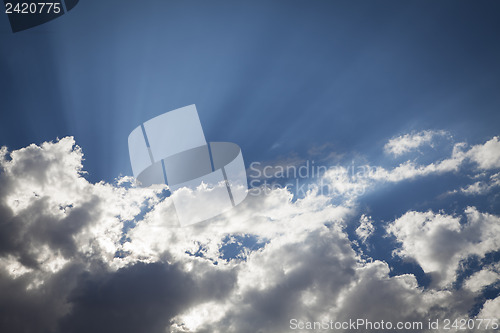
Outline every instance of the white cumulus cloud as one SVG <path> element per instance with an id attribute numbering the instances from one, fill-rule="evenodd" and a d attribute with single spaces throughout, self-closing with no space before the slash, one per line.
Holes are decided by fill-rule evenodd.
<path id="1" fill-rule="evenodd" d="M 492 281 L 493 275 L 471 277 L 460 291 L 447 288 L 461 259 L 473 254 L 480 256 L 499 247 L 500 223 L 497 216 L 468 207 L 465 218 L 438 213 L 410 211 L 394 221 L 388 229 L 400 243 L 397 254 L 415 259 L 426 272 L 435 274 L 437 282 L 427 289 L 422 288 L 413 274 L 393 274 L 388 263 L 359 253 L 347 232 L 349 221 L 359 214 L 356 198 L 357 181 L 341 171 L 324 177 L 344 181 L 335 189 L 349 192 L 344 201 L 336 200 L 315 188 L 297 200 L 287 189 L 274 189 L 258 195 L 251 195 L 236 208 L 211 220 L 185 227 L 179 227 L 171 197 L 161 198 L 161 189 L 145 189 L 121 186 L 128 178 L 112 184 L 102 182 L 93 185 L 83 178 L 82 161 L 83 153 L 71 138 L 35 145 L 11 152 L 2 148 L 0 163 L 0 308 L 5 309 L 0 316 L 12 320 L 0 320 L 0 332 L 40 331 L 73 333 L 88 332 L 254 332 L 288 332 L 291 319 L 310 321 L 343 320 L 358 318 L 398 321 L 403 320 L 426 321 L 430 318 L 445 318 L 466 316 L 474 305 L 480 286 Z M 376 221 L 363 214 L 356 234 L 364 241 L 373 234 Z M 487 301 L 481 313 L 489 314 L 498 309 L 498 301 Z M 363 185 L 372 186 L 376 180 L 368 178 Z M 237 251 L 227 258 L 225 252 Z"/>
<path id="2" fill-rule="evenodd" d="M 398 255 L 415 259 L 426 273 L 432 273 L 434 277 L 434 283 L 443 287 L 455 281 L 457 271 L 460 261 L 472 255 L 483 257 L 487 253 L 500 250 L 500 217 L 491 214 L 479 212 L 476 208 L 470 207 L 465 210 L 465 222 L 461 217 L 438 213 L 430 211 L 424 212 L 409 211 L 388 226 L 387 230 L 402 244 L 402 248 L 395 250 Z"/>

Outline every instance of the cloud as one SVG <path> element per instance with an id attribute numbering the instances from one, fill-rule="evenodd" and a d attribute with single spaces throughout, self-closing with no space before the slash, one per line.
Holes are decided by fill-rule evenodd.
<path id="1" fill-rule="evenodd" d="M 458 171 L 469 161 L 475 164 L 478 171 L 493 170 L 500 168 L 500 144 L 497 136 L 482 144 L 473 145 L 469 150 L 465 142 L 456 143 L 453 147 L 452 153 L 449 157 L 424 165 L 417 164 L 413 161 L 408 160 L 389 170 L 378 166 L 368 166 L 367 178 L 377 181 L 396 182 L 432 175 Z M 493 176 L 492 181 L 496 181 L 496 176 Z"/>
<path id="2" fill-rule="evenodd" d="M 473 172 L 477 178 L 498 169 L 497 164 L 484 160 L 484 156 L 488 155 L 496 156 L 497 152 L 492 152 L 496 146 L 497 136 L 483 143 L 469 147 L 464 141 L 454 144 L 449 156 L 444 156 L 426 164 L 420 164 L 413 160 L 408 160 L 393 167 L 386 167 L 367 164 L 357 165 L 352 161 L 351 165 L 332 165 L 328 166 L 316 164 L 312 161 L 302 159 L 294 155 L 294 161 L 303 161 L 297 164 L 282 165 L 282 159 L 266 164 L 258 162 L 252 163 L 248 173 L 251 186 L 261 193 L 264 179 L 270 189 L 283 188 L 283 185 L 273 183 L 276 179 L 287 180 L 290 185 L 290 191 L 299 197 L 305 196 L 308 190 L 331 198 L 335 198 L 344 205 L 350 206 L 365 194 L 376 190 L 380 185 L 390 183 L 398 183 L 434 175 L 440 175 L 450 173 Z M 491 174 L 489 183 L 479 182 L 459 191 L 466 194 L 474 194 L 478 191 L 487 192 L 498 185 L 498 174 Z M 449 135 L 448 132 L 440 131 L 435 132 L 428 130 L 420 133 L 428 133 L 424 136 Z M 414 134 L 407 134 L 403 137 L 412 137 Z"/>
<path id="3" fill-rule="evenodd" d="M 484 144 L 482 145 L 474 145 L 467 153 L 467 157 L 471 159 L 471 161 L 477 163 L 479 168 L 487 170 L 492 169 L 500 168 L 500 144 L 499 137 L 495 136 Z"/>
<path id="4" fill-rule="evenodd" d="M 325 239 L 318 234 L 314 234 L 311 240 L 306 239 L 295 245 L 260 253 L 250 260 L 248 268 L 243 267 L 238 280 L 244 282 L 242 286 L 234 289 L 227 303 L 209 303 L 210 311 L 204 303 L 174 318 L 174 332 L 289 332 L 290 320 L 295 319 L 302 322 L 312 322 L 347 321 L 359 318 L 372 321 L 388 321 L 395 323 L 402 321 L 420 322 L 425 323 L 429 319 L 464 316 L 474 299 L 472 293 L 459 291 L 455 293 L 443 290 L 431 290 L 425 291 L 419 287 L 415 277 L 410 274 L 391 277 L 388 265 L 382 261 L 364 262 L 358 259 L 347 243 L 336 241 L 334 236 L 330 236 Z M 286 254 L 286 263 L 277 262 Z M 273 254 L 282 256 L 274 259 Z"/>
<path id="5" fill-rule="evenodd" d="M 139 326 L 149 332 L 163 332 L 172 318 L 196 304 L 218 301 L 235 288 L 236 276 L 248 275 L 243 281 L 255 281 L 256 266 L 249 267 L 254 261 L 243 262 L 240 269 L 231 262 L 225 264 L 220 257 L 224 238 L 228 235 L 249 234 L 264 241 L 273 239 L 265 248 L 275 249 L 285 258 L 290 242 L 302 234 L 312 241 L 314 237 L 308 233 L 324 227 L 324 223 L 338 223 L 351 212 L 350 208 L 333 206 L 325 196 L 307 197 L 292 203 L 290 192 L 278 189 L 266 195 L 250 198 L 241 208 L 211 221 L 186 228 L 178 228 L 171 198 L 160 199 L 159 190 L 118 187 L 107 183 L 90 184 L 82 176 L 81 161 L 83 154 L 72 138 L 65 138 L 56 142 L 30 146 L 10 153 L 3 149 L 0 180 L 1 196 L 0 263 L 5 284 L 18 299 L 19 307 L 10 307 L 9 315 L 13 321 L 1 321 L 2 331 L 14 332 L 28 330 L 32 327 L 68 332 L 95 331 L 135 332 Z M 64 287 L 55 292 L 53 287 L 65 280 Z M 236 287 L 239 291 L 252 288 L 241 283 Z M 3 302 L 10 302 L 9 293 L 3 292 Z M 263 276 L 272 277 L 270 269 L 262 271 Z M 124 233 L 126 223 L 133 223 L 133 227 Z M 202 257 L 192 256 L 201 249 Z M 269 255 L 264 255 L 261 260 L 269 261 Z M 293 256 L 287 260 L 293 265 Z M 19 318 L 32 318 L 30 322 Z"/>
<path id="6" fill-rule="evenodd" d="M 374 320 L 406 320 L 425 321 L 429 318 L 446 318 L 467 316 L 484 284 L 493 281 L 493 275 L 485 273 L 469 276 L 464 288 L 455 291 L 447 288 L 462 258 L 472 255 L 481 256 L 499 247 L 499 217 L 473 208 L 465 209 L 466 223 L 460 217 L 440 213 L 411 211 L 392 222 L 388 230 L 401 244 L 397 254 L 415 259 L 425 271 L 435 275 L 435 284 L 423 290 L 413 274 L 395 274 L 387 262 L 371 258 L 355 247 L 347 231 L 360 209 L 356 202 L 356 185 L 374 186 L 379 181 L 373 178 L 353 178 L 343 171 L 324 175 L 333 182 L 341 180 L 336 189 L 349 195 L 339 199 L 321 192 L 318 184 L 302 197 L 296 198 L 286 189 L 277 188 L 250 196 L 238 207 L 208 221 L 180 228 L 171 198 L 162 194 L 163 188 L 145 189 L 122 185 L 131 179 L 124 178 L 113 184 L 101 182 L 94 185 L 85 180 L 81 162 L 84 154 L 71 137 L 33 146 L 11 152 L 2 147 L 0 164 L 0 332 L 138 332 L 288 332 L 290 319 L 318 321 L 363 318 Z M 362 241 L 372 237 L 377 221 L 361 213 L 360 225 L 354 232 Z M 226 257 L 224 252 L 232 243 L 239 246 L 238 256 Z M 481 311 L 487 314 L 499 309 L 497 302 L 488 301 Z"/>
<path id="7" fill-rule="evenodd" d="M 122 235 L 122 221 L 131 218 L 140 212 L 140 203 L 152 195 L 151 191 L 128 190 L 104 183 L 90 184 L 82 176 L 82 151 L 75 144 L 73 138 L 68 137 L 53 143 L 47 142 L 39 146 L 33 145 L 10 153 L 3 147 L 0 162 L 0 279 L 2 315 L 10 320 L 0 320 L 0 331 L 11 332 L 53 330 L 57 325 L 57 321 L 69 311 L 72 305 L 66 302 L 67 295 L 76 285 L 77 276 L 88 270 L 101 269 L 112 269 L 115 253 Z"/>
<path id="8" fill-rule="evenodd" d="M 355 231 L 357 235 L 363 243 L 366 243 L 367 239 L 372 235 L 375 230 L 375 226 L 373 225 L 373 221 L 370 216 L 367 216 L 363 214 L 360 218 L 360 224 L 356 230 Z"/>
<path id="9" fill-rule="evenodd" d="M 479 318 L 490 319 L 497 319 L 497 320 L 500 307 L 500 297 L 497 297 L 497 298 L 489 300 L 486 301 L 482 309 L 478 315 L 477 317 Z M 490 326 L 491 328 L 491 324 L 490 322 Z M 496 330 L 492 330 L 490 331 L 494 331 Z"/>
<path id="10" fill-rule="evenodd" d="M 361 266 L 357 271 L 357 275 L 350 287 L 343 292 L 342 298 L 336 309 L 338 320 L 347 320 L 355 318 L 362 318 L 373 322 L 382 320 L 396 323 L 400 321 L 425 323 L 429 320 L 460 316 L 464 315 L 472 299 L 472 295 L 466 292 L 458 291 L 454 293 L 444 290 L 424 290 L 418 286 L 415 276 L 408 274 L 389 277 L 390 269 L 387 264 L 381 261 L 375 261 Z"/>
<path id="11" fill-rule="evenodd" d="M 409 133 L 411 134 L 405 134 L 391 139 L 384 145 L 384 150 L 387 154 L 391 154 L 395 156 L 400 156 L 412 151 L 424 145 L 432 145 L 432 141 L 435 137 L 442 136 L 449 136 L 448 132 L 441 130 L 424 130 L 424 131 Z"/>
<path id="12" fill-rule="evenodd" d="M 203 263 L 198 264 L 196 268 L 205 272 L 203 277 L 190 274 L 177 265 L 158 262 L 149 264 L 141 263 L 122 268 L 115 272 L 82 275 L 77 287 L 71 292 L 68 298 L 73 305 L 71 312 L 60 321 L 60 331 L 69 333 L 88 332 L 116 332 L 131 333 L 141 331 L 155 333 L 165 332 L 171 318 L 180 311 L 185 309 L 195 302 L 199 303 L 209 299 L 216 300 L 224 297 L 231 289 L 235 281 L 234 275 L 229 271 L 207 269 Z"/>
<path id="13" fill-rule="evenodd" d="M 436 213 L 431 211 L 423 212 L 410 211 L 394 221 L 387 227 L 387 231 L 396 237 L 397 241 L 401 243 L 402 247 L 394 252 L 398 255 L 415 259 L 425 272 L 433 275 L 433 283 L 441 287 L 445 287 L 455 281 L 460 261 L 466 259 L 472 255 L 483 257 L 488 253 L 500 250 L 500 217 L 491 214 L 479 212 L 475 207 L 468 207 L 465 211 L 466 222 L 462 223 L 462 217 Z"/>
<path id="14" fill-rule="evenodd" d="M 485 287 L 493 284 L 500 280 L 500 265 L 493 265 L 490 267 L 486 267 L 470 276 L 465 283 L 465 287 L 475 292 L 479 292 Z"/>
<path id="15" fill-rule="evenodd" d="M 500 173 L 497 173 L 490 176 L 488 181 L 478 181 L 474 183 L 461 188 L 460 187 L 460 192 L 469 195 L 480 195 L 488 193 L 495 188 L 500 186 Z M 457 192 L 456 190 L 452 193 Z"/>

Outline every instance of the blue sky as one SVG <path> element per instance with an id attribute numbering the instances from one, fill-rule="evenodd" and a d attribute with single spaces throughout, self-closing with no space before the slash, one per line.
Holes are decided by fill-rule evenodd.
<path id="1" fill-rule="evenodd" d="M 70 12 L 46 24 L 13 35 L 6 15 L 0 15 L 0 148 L 0 184 L 0 329 L 23 332 L 44 327 L 46 332 L 176 332 L 288 332 L 290 317 L 302 320 L 348 320 L 361 316 L 374 320 L 421 320 L 481 316 L 489 319 L 500 314 L 500 111 L 500 3 L 496 1 L 275 1 L 82 1 Z M 128 135 L 135 127 L 160 114 L 195 103 L 207 140 L 234 142 L 241 147 L 250 179 L 252 161 L 263 167 L 300 166 L 311 162 L 332 168 L 323 175 L 300 180 L 317 190 L 301 194 L 277 188 L 262 196 L 257 185 L 239 207 L 208 221 L 180 229 L 170 196 L 114 181 L 119 177 L 132 175 L 127 144 Z M 345 171 L 349 167 L 369 166 L 374 173 L 351 179 Z M 14 329 L 1 321 L 2 309 L 18 321 Z M 283 185 L 295 178 L 268 179 Z M 321 193 L 324 184 L 334 192 Z"/>
<path id="2" fill-rule="evenodd" d="M 113 1 L 100 2 L 82 1 L 77 10 L 44 25 L 12 35 L 5 14 L 0 19 L 1 36 L 2 110 L 0 144 L 15 148 L 72 134 L 85 153 L 85 165 L 90 181 L 111 180 L 119 175 L 131 175 L 125 138 L 137 124 L 164 112 L 193 103 L 197 105 L 207 138 L 211 141 L 232 141 L 241 145 L 247 162 L 265 160 L 292 152 L 303 154 L 312 147 L 330 143 L 340 152 L 357 152 L 376 160 L 384 142 L 393 135 L 421 129 L 445 129 L 476 144 L 497 133 L 500 74 L 497 13 L 499 5 L 494 2 L 483 2 L 472 7 L 463 1 L 445 2 L 386 2 L 384 6 L 374 3 L 279 1 L 257 1 L 251 3 L 150 1 L 139 6 L 135 2 Z"/>

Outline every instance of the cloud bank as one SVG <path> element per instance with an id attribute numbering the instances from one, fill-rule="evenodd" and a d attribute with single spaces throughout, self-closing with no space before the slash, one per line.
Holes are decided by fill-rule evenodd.
<path id="1" fill-rule="evenodd" d="M 0 149 L 0 331 L 5 332 L 260 332 L 289 332 L 291 319 L 304 322 L 346 321 L 359 318 L 375 321 L 427 323 L 434 319 L 479 317 L 496 318 L 500 312 L 500 297 L 484 297 L 484 290 L 499 285 L 498 263 L 484 261 L 500 250 L 500 217 L 472 206 L 452 214 L 426 210 L 411 210 L 381 226 L 358 203 L 360 194 L 352 189 L 361 185 L 374 192 L 381 183 L 392 183 L 436 173 L 457 172 L 470 160 L 478 172 L 498 172 L 500 157 L 498 136 L 469 148 L 459 143 L 449 156 L 424 166 L 406 162 L 391 169 L 376 168 L 377 172 L 362 179 L 352 179 L 337 170 L 324 173 L 322 180 L 334 186 L 341 201 L 314 188 L 303 197 L 295 198 L 287 189 L 276 189 L 248 198 L 237 208 L 208 221 L 183 228 L 179 227 L 174 207 L 162 188 L 150 189 L 136 188 L 131 179 L 124 177 L 112 184 L 103 182 L 92 184 L 86 180 L 82 165 L 83 152 L 70 137 L 9 152 L 7 148 Z M 395 272 L 388 261 L 372 258 L 360 243 L 375 246 L 377 231 L 394 240 L 394 256 L 417 263 L 432 280 L 428 286 L 420 285 L 415 274 Z M 484 263 L 474 271 L 464 276 L 464 264 L 472 258 Z M 398 143 L 397 152 L 419 146 L 429 134 L 422 134 L 419 145 Z"/>

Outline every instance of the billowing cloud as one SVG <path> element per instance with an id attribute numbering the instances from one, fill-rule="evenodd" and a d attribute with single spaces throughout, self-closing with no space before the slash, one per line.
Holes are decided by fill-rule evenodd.
<path id="1" fill-rule="evenodd" d="M 497 319 L 498 317 L 498 312 L 500 308 L 500 297 L 491 300 L 487 300 L 478 316 L 479 318 L 488 319 Z M 490 326 L 491 328 L 491 324 L 490 322 Z"/>
<path id="2" fill-rule="evenodd" d="M 400 244 L 395 253 L 414 260 L 434 279 L 430 287 L 422 288 L 413 274 L 395 274 L 387 262 L 371 258 L 354 244 L 349 235 L 350 223 L 361 223 L 354 232 L 361 241 L 372 237 L 377 222 L 361 211 L 356 202 L 359 185 L 373 187 L 380 179 L 351 177 L 342 171 L 328 172 L 319 181 L 335 184 L 338 193 L 350 193 L 339 198 L 332 192 L 324 193 L 319 184 L 297 199 L 286 188 L 254 193 L 233 210 L 204 222 L 180 228 L 171 198 L 163 195 L 163 188 L 145 189 L 122 185 L 131 179 L 120 179 L 116 184 L 87 182 L 82 169 L 82 152 L 71 137 L 30 147 L 12 152 L 2 147 L 0 164 L 0 332 L 152 332 L 289 332 L 291 320 L 328 322 L 362 318 L 371 320 L 426 322 L 430 319 L 468 316 L 484 286 L 495 283 L 496 265 L 485 267 L 485 272 L 472 274 L 458 290 L 448 288 L 461 261 L 471 255 L 482 256 L 499 249 L 499 217 L 472 207 L 465 210 L 465 217 L 429 212 L 410 211 L 390 223 L 387 230 Z M 480 305 L 481 316 L 498 313 L 498 300 L 489 300 Z M 450 167 L 436 167 L 453 171 L 468 152 L 462 148 L 451 157 Z"/>
<path id="3" fill-rule="evenodd" d="M 479 168 L 484 169 L 491 169 L 500 168 L 500 143 L 499 138 L 495 136 L 484 144 L 482 145 L 475 145 L 467 152 L 467 156 L 474 162 L 478 164 Z"/>
<path id="4" fill-rule="evenodd" d="M 483 288 L 493 284 L 500 280 L 500 265 L 496 264 L 489 267 L 486 267 L 470 276 L 465 283 L 466 287 L 475 292 L 480 292 Z"/>
<path id="5" fill-rule="evenodd" d="M 465 220 L 463 223 L 461 217 L 431 212 L 421 212 L 409 211 L 388 226 L 388 232 L 394 235 L 398 241 L 402 244 L 401 248 L 396 250 L 396 254 L 415 259 L 425 272 L 433 274 L 435 283 L 441 286 L 445 286 L 455 281 L 457 271 L 460 261 L 466 259 L 470 256 L 475 255 L 481 258 L 488 253 L 500 250 L 500 217 L 486 213 L 479 212 L 476 208 L 470 207 L 465 210 Z"/>

